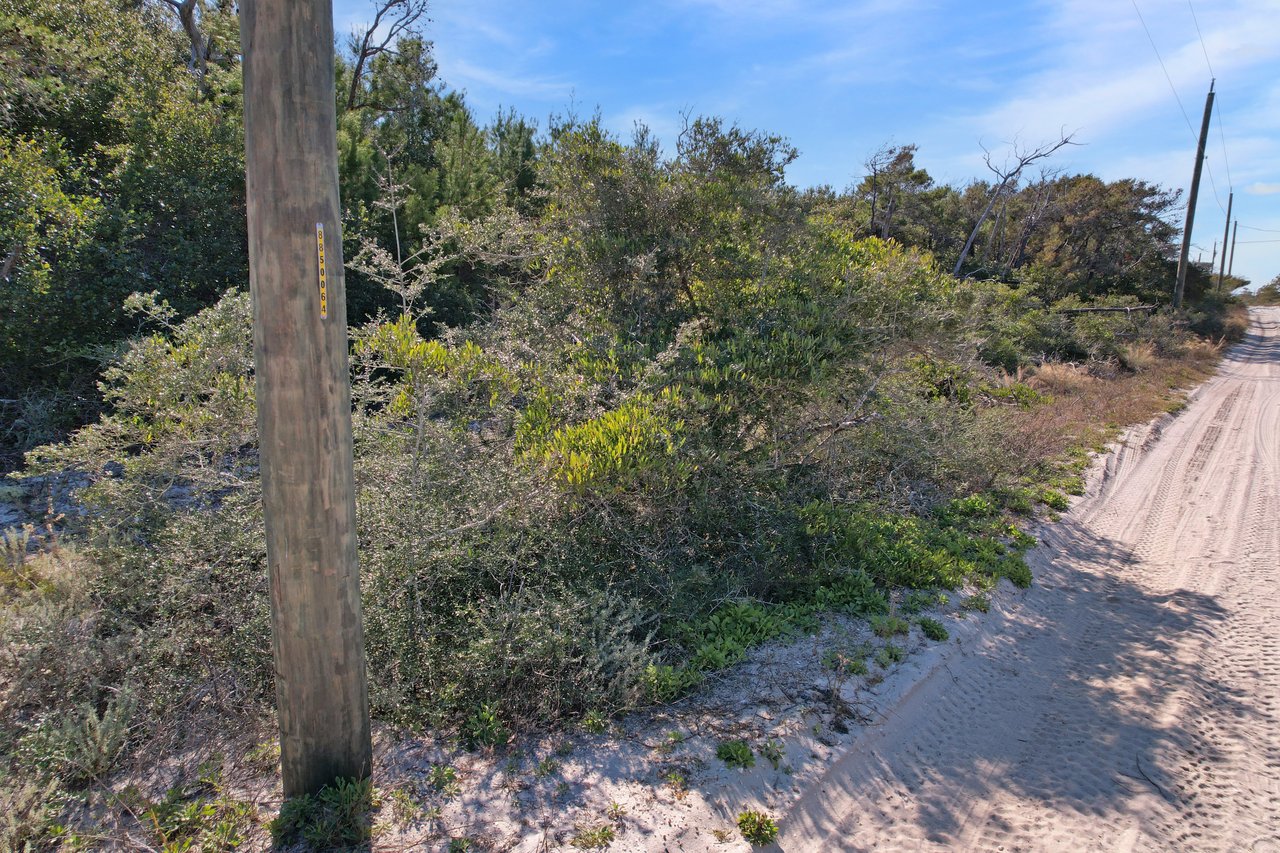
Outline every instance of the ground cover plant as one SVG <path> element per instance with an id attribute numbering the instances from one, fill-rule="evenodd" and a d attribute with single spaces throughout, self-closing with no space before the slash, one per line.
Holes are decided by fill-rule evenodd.
<path id="1" fill-rule="evenodd" d="M 576 725 L 602 736 L 617 712 L 677 700 L 763 643 L 813 630 L 824 612 L 869 618 L 889 645 L 831 661 L 842 672 L 895 664 L 913 615 L 949 589 L 1032 583 L 1019 523 L 1080 489 L 1081 452 L 1172 403 L 1171 389 L 1196 381 L 1241 321 L 1220 300 L 1200 299 L 1189 313 L 1065 314 L 1081 305 L 1127 307 L 1155 294 L 1166 270 L 1159 228 L 1127 232 L 1145 261 L 1126 269 L 1055 267 L 1059 254 L 1037 233 L 1024 246 L 1031 261 L 979 250 L 973 263 L 997 264 L 1001 281 L 949 275 L 952 245 L 919 206 L 893 224 L 864 194 L 796 190 L 784 178 L 796 152 L 781 138 L 708 119 L 691 120 L 669 157 L 644 130 L 623 141 L 591 119 L 559 118 L 542 138 L 511 116 L 481 133 L 460 100 L 433 89 L 422 54 L 416 83 L 382 64 L 353 87 L 407 85 L 406 109 L 385 115 L 354 104 L 340 119 L 345 201 L 351 218 L 353 404 L 361 563 L 372 706 L 383 722 L 450 731 L 471 750 L 500 750 L 529 727 Z M 28 454 L 25 475 L 81 478 L 75 515 L 8 535 L 0 575 L 0 732 L 6 841 L 38 847 L 58 837 L 64 798 L 102 784 L 118 767 L 194 738 L 212 720 L 270 714 L 269 606 L 257 473 L 250 306 L 239 266 L 127 289 L 117 269 L 101 299 L 120 303 L 113 330 L 133 333 L 103 368 L 94 422 Z M 179 77 L 151 81 L 226 155 L 239 132 L 230 50 L 186 102 L 172 91 Z M 349 818 L 367 793 L 344 787 L 330 800 L 299 804 L 276 824 L 280 838 L 363 834 Z M 0 179 L 49 178 L 29 142 L 39 110 L 28 104 L 4 127 Z M 35 301 L 74 283 L 74 245 L 5 283 Z M 37 212 L 104 229 L 94 202 L 49 192 Z M 166 246 L 138 209 L 115 236 L 150 260 Z M 178 819 L 191 797 L 155 806 L 155 824 L 177 839 L 215 830 Z M 148 5 L 145 34 L 160 55 L 178 39 Z M 40 255 L 31 227 L 4 219 L 5 237 L 22 230 L 25 262 Z M 221 169 L 193 189 L 220 198 L 236 176 Z M 127 172 L 143 143 L 124 139 L 112 151 Z M 78 329 L 64 317 L 44 330 L 61 347 Z M 1127 194 L 1147 214 L 1163 202 L 1141 185 Z M 1086 198 L 1101 182 L 1078 177 L 1058 186 Z M 394 163 L 415 192 L 378 182 Z M 0 346 L 27 353 L 19 331 L 5 326 Z M 233 39 L 232 20 L 211 14 L 206 25 Z M 443 793 L 456 782 L 444 767 L 430 781 Z M 935 640 L 947 634 L 924 617 L 915 621 Z M 584 828 L 584 842 L 605 838 L 601 827 Z M 965 606 L 989 606 L 980 591 Z"/>

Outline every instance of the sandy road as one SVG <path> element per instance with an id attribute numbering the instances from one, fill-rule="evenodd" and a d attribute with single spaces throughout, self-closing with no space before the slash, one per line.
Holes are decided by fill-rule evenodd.
<path id="1" fill-rule="evenodd" d="M 1076 506 L 1042 533 L 1043 545 L 1031 554 L 1037 584 L 994 618 L 980 641 L 951 648 L 938 666 L 878 725 L 873 725 L 785 817 L 780 845 L 786 851 L 865 850 L 1066 850 L 1280 851 L 1280 442 L 1280 308 L 1255 309 L 1249 334 L 1177 418 L 1131 434 Z"/>

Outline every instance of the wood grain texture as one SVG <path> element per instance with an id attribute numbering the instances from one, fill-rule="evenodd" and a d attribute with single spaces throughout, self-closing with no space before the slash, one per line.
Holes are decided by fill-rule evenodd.
<path id="1" fill-rule="evenodd" d="M 242 0 L 240 5 L 244 84 L 249 243 L 262 482 L 273 615 L 273 643 L 285 797 L 312 792 L 338 778 L 365 778 L 371 771 L 371 750 L 357 557 L 347 332 L 338 188 L 331 0 Z M 321 318 L 316 223 L 323 223 L 327 260 L 328 318 Z"/>

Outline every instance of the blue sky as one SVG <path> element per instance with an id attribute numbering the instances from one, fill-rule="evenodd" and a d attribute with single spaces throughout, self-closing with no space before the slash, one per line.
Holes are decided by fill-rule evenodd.
<path id="1" fill-rule="evenodd" d="M 1222 241 L 1228 191 L 1235 188 L 1234 217 L 1241 222 L 1233 269 L 1259 285 L 1280 273 L 1280 0 L 1135 0 L 1094 0 L 848 0 L 642 0 L 630 3 L 498 0 L 433 0 L 427 34 L 434 42 L 443 81 L 462 90 L 481 123 L 506 105 L 544 124 L 552 113 L 600 111 L 607 125 L 625 137 L 639 120 L 671 144 L 684 114 L 709 115 L 786 136 L 802 153 L 788 173 L 793 184 L 844 187 L 861 177 L 866 156 L 885 143 L 919 145 L 918 162 L 941 182 L 961 183 L 983 174 L 982 145 L 999 152 L 1014 140 L 1033 146 L 1066 130 L 1084 144 L 1058 152 L 1051 165 L 1108 179 L 1135 177 L 1186 190 L 1212 64 L 1218 95 L 1195 226 L 1193 257 Z M 334 0 L 338 33 L 370 17 L 370 0 Z M 1140 11 L 1181 100 L 1180 107 L 1143 27 Z"/>

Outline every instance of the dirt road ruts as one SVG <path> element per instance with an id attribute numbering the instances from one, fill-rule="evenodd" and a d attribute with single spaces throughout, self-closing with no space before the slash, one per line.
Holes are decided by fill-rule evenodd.
<path id="1" fill-rule="evenodd" d="M 1280 851 L 1280 437 L 1280 308 L 1254 309 L 1250 331 L 1180 415 L 1168 422 L 1132 432 L 1078 504 L 1042 533 L 1043 544 L 1029 556 L 1037 578 L 1033 588 L 993 620 L 981 643 L 953 647 L 940 665 L 786 814 L 779 846 L 788 851 L 863 850 L 1061 850 Z"/>

